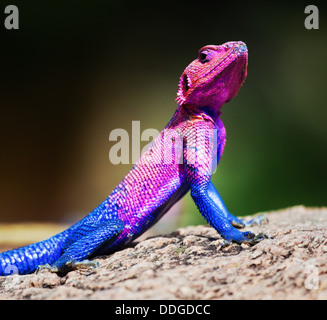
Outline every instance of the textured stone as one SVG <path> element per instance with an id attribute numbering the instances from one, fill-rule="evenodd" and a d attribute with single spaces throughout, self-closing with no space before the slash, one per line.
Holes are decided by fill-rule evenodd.
<path id="1" fill-rule="evenodd" d="M 62 278 L 45 270 L 32 275 L 0 277 L 0 299 L 327 299 L 327 293 L 327 208 L 308 208 L 297 206 L 288 209 L 266 213 L 270 224 L 246 229 L 256 233 L 263 232 L 274 238 L 263 241 L 254 246 L 232 244 L 228 247 L 219 249 L 223 240 L 210 226 L 201 226 L 182 228 L 169 235 L 163 235 L 149 238 L 109 256 L 96 258 L 101 267 L 91 271 L 87 270 L 72 271 Z"/>

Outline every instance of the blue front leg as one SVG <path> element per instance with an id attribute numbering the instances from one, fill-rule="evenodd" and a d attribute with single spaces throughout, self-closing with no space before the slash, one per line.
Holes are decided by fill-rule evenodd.
<path id="1" fill-rule="evenodd" d="M 203 184 L 193 184 L 191 187 L 191 195 L 200 212 L 211 226 L 215 228 L 217 231 L 225 240 L 230 241 L 238 242 L 239 243 L 252 241 L 250 240 L 256 236 L 251 232 L 242 232 L 233 227 L 230 221 L 231 216 L 228 212 L 221 199 L 219 195 L 217 196 L 218 193 L 213 193 L 213 185 L 209 183 Z M 213 199 L 219 200 L 217 205 Z M 215 196 L 212 198 L 213 194 Z"/>
<path id="2" fill-rule="evenodd" d="M 209 196 L 232 225 L 233 226 L 237 228 L 250 227 L 248 226 L 260 225 L 265 222 L 267 222 L 267 218 L 261 215 L 254 218 L 249 221 L 245 221 L 244 219 L 241 219 L 231 214 L 226 207 L 221 197 L 212 182 L 210 180 L 207 187 L 207 191 Z"/>
<path id="3" fill-rule="evenodd" d="M 191 189 L 191 195 L 196 205 L 209 224 L 216 229 L 219 234 L 228 242 L 232 241 L 240 243 L 245 242 L 251 242 L 259 240 L 252 232 L 241 232 L 230 223 L 238 219 L 229 213 L 218 193 L 210 181 L 213 170 L 220 157 L 224 139 L 224 130 L 216 126 L 214 122 L 197 119 L 190 123 L 183 133 L 186 138 L 185 139 L 183 158 L 183 173 L 186 177 Z M 218 142 L 216 148 L 214 146 L 213 135 L 216 129 L 219 129 L 217 134 L 218 138 Z M 213 161 L 217 158 L 217 162 Z"/>

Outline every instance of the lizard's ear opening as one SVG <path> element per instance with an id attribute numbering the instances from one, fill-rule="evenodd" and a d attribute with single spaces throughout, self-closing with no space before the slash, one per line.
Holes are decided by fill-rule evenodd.
<path id="1" fill-rule="evenodd" d="M 189 80 L 187 75 L 186 74 L 183 76 L 182 83 L 184 92 L 187 92 L 189 88 Z"/>
<path id="2" fill-rule="evenodd" d="M 180 79 L 179 84 L 179 89 L 177 93 L 177 96 L 176 101 L 180 104 L 184 103 L 186 99 L 186 97 L 185 95 L 190 88 L 191 86 L 191 81 L 187 74 L 185 73 L 183 73 Z"/>

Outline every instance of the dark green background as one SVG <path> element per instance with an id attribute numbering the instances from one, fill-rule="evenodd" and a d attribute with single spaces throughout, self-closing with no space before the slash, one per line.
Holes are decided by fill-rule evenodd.
<path id="1" fill-rule="evenodd" d="M 250 214 L 300 204 L 311 206 L 327 206 L 327 130 L 326 126 L 327 112 L 327 43 L 326 6 L 320 1 L 266 2 L 262 1 L 226 2 L 176 2 L 160 5 L 154 2 L 106 1 L 13 1 L 0 2 L 0 21 L 5 19 L 4 9 L 7 4 L 16 4 L 20 11 L 20 29 L 8 31 L 0 24 L 1 39 L 0 48 L 1 67 L 0 80 L 1 114 L 0 131 L 0 222 L 41 220 L 62 221 L 74 221 L 88 213 L 104 199 L 133 165 L 111 165 L 108 158 L 109 148 L 115 143 L 107 141 L 110 131 L 116 128 L 131 129 L 131 120 L 141 120 L 141 130 L 148 128 L 162 129 L 177 107 L 174 101 L 179 77 L 186 65 L 196 57 L 198 49 L 207 44 L 219 44 L 232 40 L 243 40 L 249 47 L 248 78 L 235 99 L 223 107 L 223 118 L 227 131 L 227 146 L 213 180 L 230 210 L 236 214 Z M 309 4 L 316 4 L 320 11 L 320 30 L 306 30 L 304 26 L 304 7 Z M 188 195 L 183 206 L 177 207 L 182 213 L 182 223 L 203 222 Z"/>

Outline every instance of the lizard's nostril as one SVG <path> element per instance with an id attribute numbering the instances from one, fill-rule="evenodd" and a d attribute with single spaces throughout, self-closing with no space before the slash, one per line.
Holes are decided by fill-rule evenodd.
<path id="1" fill-rule="evenodd" d="M 238 46 L 238 51 L 242 53 L 247 51 L 247 46 L 244 44 L 242 44 Z"/>

